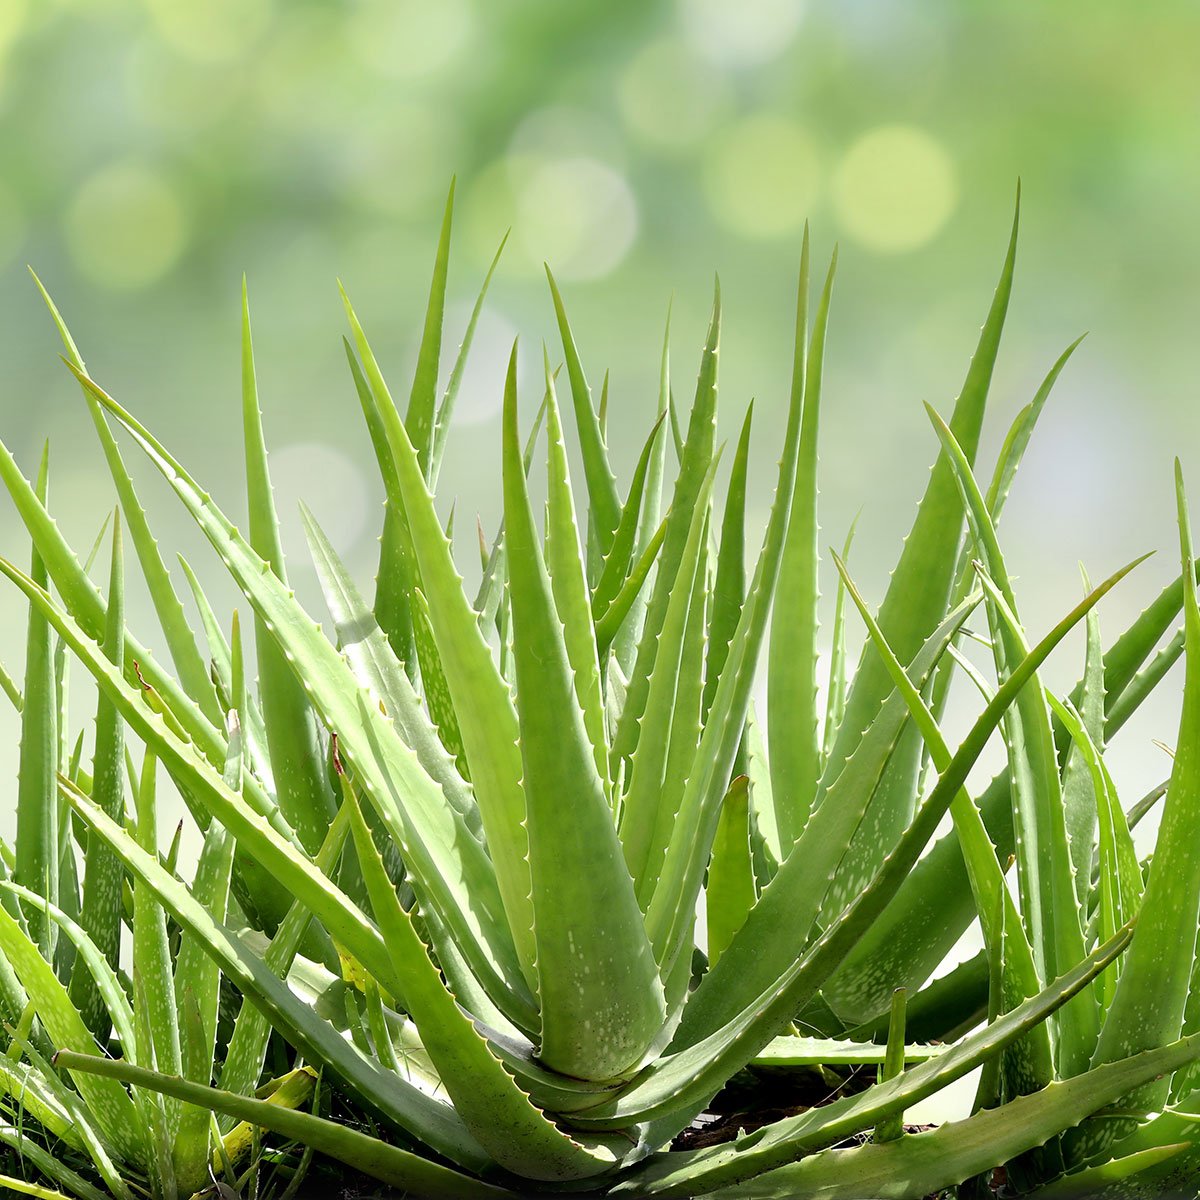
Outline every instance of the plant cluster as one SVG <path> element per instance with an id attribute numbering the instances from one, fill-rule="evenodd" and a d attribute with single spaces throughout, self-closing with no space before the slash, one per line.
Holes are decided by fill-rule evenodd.
<path id="1" fill-rule="evenodd" d="M 562 298 L 550 277 L 571 420 L 547 351 L 541 407 L 524 443 L 519 425 L 515 346 L 503 386 L 503 511 L 492 515 L 476 588 L 465 585 L 436 487 L 484 285 L 443 394 L 438 389 L 452 206 L 450 195 L 410 397 L 402 417 L 348 298 L 346 359 L 387 495 L 374 599 L 365 598 L 310 512 L 303 519 L 331 621 L 323 630 L 289 589 L 271 486 L 245 303 L 242 410 L 249 517 L 243 533 L 153 433 L 95 382 L 47 295 L 119 496 L 104 593 L 72 550 L 49 515 L 46 460 L 32 483 L 0 446 L 0 475 L 34 544 L 30 571 L 0 560 L 30 609 L 24 685 L 4 684 L 22 719 L 16 837 L 0 872 L 0 1013 L 5 1023 L 0 1138 L 21 1170 L 6 1186 L 40 1196 L 298 1195 L 315 1154 L 415 1196 L 842 1197 L 990 1196 L 996 1186 L 1052 1198 L 1187 1184 L 1200 1171 L 1200 988 L 1196 981 L 1200 860 L 1200 610 L 1182 477 L 1178 477 L 1181 574 L 1114 642 L 1102 639 L 1096 604 L 1134 565 L 1120 567 L 1038 640 L 1026 635 L 996 530 L 1019 463 L 1069 348 L 1013 423 L 987 484 L 976 478 L 976 455 L 1013 278 L 1017 222 L 978 346 L 948 421 L 929 409 L 939 456 L 878 613 L 857 590 L 841 553 L 830 662 L 818 688 L 817 440 L 836 254 L 810 315 L 808 235 L 801 257 L 792 381 L 772 509 L 747 570 L 746 486 L 752 447 L 748 410 L 719 501 L 716 422 L 720 297 L 717 291 L 690 411 L 676 413 L 665 342 L 657 413 L 626 490 L 617 487 L 606 443 L 607 389 L 595 405 Z M 237 617 L 224 623 L 184 562 L 203 637 L 192 631 L 115 436 L 126 433 L 173 488 L 252 610 L 256 685 Z M 1179 657 L 1186 657 L 1183 718 L 1170 779 L 1127 810 L 1105 765 L 1105 746 Z M 719 1095 L 750 1079 L 826 1080 L 835 1096 L 714 1140 L 690 1136 Z M 160 662 L 124 623 L 124 538 L 147 580 L 174 670 Z M 934 1130 L 911 1131 L 904 1111 L 980 1068 L 971 1116 Z M 163 843 L 157 779 L 166 773 L 203 837 L 193 868 Z M 92 766 L 66 723 L 67 664 L 76 661 L 97 684 Z M 1077 625 L 1086 626 L 1086 667 L 1069 696 L 1045 688 L 1038 671 Z M 977 920 L 985 949 L 941 978 L 932 978 L 961 934 Z M 1006 766 L 977 796 L 967 786 L 985 746 L 1002 739 Z M 1161 803 L 1155 854 L 1139 862 L 1130 828 Z M 941 728 L 947 706 L 970 707 L 979 695 L 967 737 L 952 747 Z M 854 613 L 867 637 L 852 671 L 845 628 Z M 583 466 L 581 498 L 571 477 L 567 424 Z M 545 462 L 544 515 L 530 492 Z"/>

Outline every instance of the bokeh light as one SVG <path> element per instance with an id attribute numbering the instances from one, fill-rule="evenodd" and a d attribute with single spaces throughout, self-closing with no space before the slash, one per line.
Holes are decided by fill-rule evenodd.
<path id="1" fill-rule="evenodd" d="M 820 188 L 820 163 L 813 137 L 797 122 L 774 114 L 755 114 L 723 130 L 713 141 L 704 160 L 703 176 L 706 195 L 717 219 L 735 233 L 754 238 L 772 238 L 796 232 L 815 208 Z"/>
<path id="2" fill-rule="evenodd" d="M 736 67 L 753 67 L 782 55 L 799 29 L 805 10 L 804 0 L 680 0 L 680 14 L 683 27 L 690 41 L 713 62 Z"/>
<path id="3" fill-rule="evenodd" d="M 206 0 L 202 3 L 179 3 L 175 0 L 143 0 L 155 24 L 166 42 L 181 55 L 205 62 L 226 62 L 248 53 L 269 26 L 272 14 L 271 0 Z"/>
<path id="4" fill-rule="evenodd" d="M 852 144 L 834 171 L 831 188 L 833 208 L 840 226 L 860 244 L 884 253 L 911 251 L 926 244 L 939 233 L 957 205 L 958 187 L 953 163 L 943 146 L 924 130 L 910 126 L 888 124 L 865 133 Z"/>
<path id="5" fill-rule="evenodd" d="M 93 281 L 113 289 L 137 289 L 151 284 L 171 268 L 183 251 L 188 235 L 187 220 L 182 199 L 163 174 L 141 163 L 123 163 L 106 166 L 85 180 L 72 200 L 66 215 L 65 230 L 70 250 L 79 269 Z"/>
<path id="6" fill-rule="evenodd" d="M 24 241 L 27 225 L 20 201 L 14 190 L 0 178 L 0 270 L 4 269 L 14 262 Z"/>

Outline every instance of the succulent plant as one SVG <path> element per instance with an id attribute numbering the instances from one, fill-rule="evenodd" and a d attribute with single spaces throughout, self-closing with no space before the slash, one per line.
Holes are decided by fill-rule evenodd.
<path id="1" fill-rule="evenodd" d="M 1018 1188 L 1074 1195 L 1186 1168 L 1199 1092 L 1200 1000 L 1192 979 L 1200 899 L 1200 614 L 1181 478 L 1182 573 L 1115 643 L 1103 647 L 1095 605 L 1136 563 L 1114 572 L 1036 643 L 1025 634 L 995 530 L 1023 453 L 1070 347 L 1014 422 L 986 489 L 974 466 L 1014 271 L 1017 222 L 979 344 L 948 422 L 931 410 L 938 460 L 877 616 L 834 553 L 839 579 L 829 671 L 818 663 L 817 441 L 836 253 L 810 319 L 808 234 L 801 257 L 792 381 L 773 505 L 747 578 L 748 410 L 717 505 L 718 288 L 687 422 L 676 415 L 664 343 L 658 411 L 623 498 L 606 447 L 607 394 L 596 408 L 559 289 L 549 277 L 586 504 L 578 503 L 550 353 L 533 433 L 521 442 L 515 345 L 503 385 L 502 503 L 473 588 L 463 580 L 436 490 L 462 370 L 491 270 L 441 398 L 438 383 L 451 232 L 450 195 L 410 399 L 402 417 L 348 298 L 347 360 L 387 495 L 374 600 L 367 601 L 310 512 L 303 519 L 331 621 L 324 631 L 289 588 L 269 475 L 246 303 L 243 307 L 243 405 L 249 520 L 244 534 L 165 446 L 90 376 L 56 309 L 50 305 L 95 424 L 174 665 L 173 674 L 124 629 L 120 525 L 105 599 L 53 524 L 45 496 L 0 449 L 0 473 L 35 544 L 33 571 L 0 562 L 31 608 L 23 719 L 18 827 L 0 912 L 0 1004 L 14 1032 L 0 1087 L 95 1170 L 113 1193 L 189 1194 L 226 1172 L 252 1130 L 269 1130 L 414 1195 L 869 1196 L 984 1195 L 995 1166 Z M 197 643 L 116 444 L 114 423 L 161 471 L 253 609 L 259 685 L 250 687 L 236 615 L 228 642 L 196 575 L 184 564 L 205 633 Z M 873 1066 L 877 1081 L 714 1145 L 689 1148 L 682 1136 L 739 1073 L 835 1069 Z M 1185 711 L 1171 781 L 1126 815 L 1104 762 L 1104 745 L 1186 649 Z M 193 873 L 158 847 L 155 769 L 167 772 L 205 838 Z M 71 656 L 98 684 L 94 770 L 65 737 L 62 675 Z M 905 1133 L 904 1110 L 981 1067 L 972 1116 L 934 1131 Z M 1038 669 L 1080 622 L 1087 626 L 1087 669 L 1069 697 L 1046 691 Z M 97 1189 L 25 1130 L 0 1132 L 60 1187 L 91 1198 Z M 969 734 L 953 749 L 940 728 L 957 672 L 982 694 Z M 1152 865 L 1139 863 L 1129 828 L 1161 798 L 1164 812 Z M 320 1114 L 316 1073 L 371 1120 L 366 1128 Z M 1007 767 L 978 798 L 967 779 L 998 730 Z M 984 952 L 931 982 L 953 944 L 977 918 Z M 271 1039 L 295 1049 L 291 1072 L 261 1092 Z M 846 625 L 853 608 L 868 634 L 857 669 L 849 669 Z M 531 476 L 545 429 L 545 514 L 539 521 Z M 243 1000 L 231 1027 L 218 1021 L 221 990 Z M 990 648 L 991 681 L 966 653 L 971 638 Z M 141 769 L 126 768 L 126 741 L 145 747 Z M 756 679 L 766 682 L 765 720 L 751 704 Z M 1157 648 L 1182 611 L 1185 629 Z"/>

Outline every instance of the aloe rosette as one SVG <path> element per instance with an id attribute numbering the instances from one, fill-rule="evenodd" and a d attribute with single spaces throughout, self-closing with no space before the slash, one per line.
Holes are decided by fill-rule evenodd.
<path id="1" fill-rule="evenodd" d="M 1014 271 L 1016 224 L 980 342 L 948 422 L 930 410 L 939 457 L 878 614 L 862 598 L 841 555 L 830 664 L 819 706 L 817 441 L 835 256 L 810 318 L 808 235 L 801 260 L 792 379 L 773 505 L 748 574 L 745 500 L 752 441 L 747 412 L 718 505 L 717 371 L 721 310 L 717 291 L 690 412 L 676 413 L 665 342 L 657 414 L 623 496 L 606 446 L 607 394 L 595 406 L 561 292 L 549 278 L 564 366 L 545 353 L 541 408 L 526 442 L 520 430 L 515 346 L 503 384 L 502 511 L 468 590 L 436 492 L 465 355 L 493 273 L 489 271 L 444 393 L 438 390 L 452 207 L 450 196 L 410 398 L 402 416 L 348 297 L 346 356 L 386 495 L 375 597 L 367 600 L 310 512 L 302 515 L 331 623 L 323 630 L 289 589 L 268 467 L 247 307 L 243 307 L 243 411 L 249 519 L 243 532 L 155 435 L 90 376 L 57 311 L 50 305 L 98 433 L 175 670 L 160 663 L 124 626 L 120 534 L 104 599 L 49 517 L 46 496 L 0 451 L 0 473 L 35 544 L 33 571 L 0 562 L 31 608 L 23 720 L 18 828 L 0 908 L 0 1001 L 15 1032 L 0 1084 L 118 1195 L 130 1176 L 159 1197 L 200 1190 L 267 1130 L 415 1195 L 921 1196 L 947 1188 L 980 1195 L 994 1166 L 1024 1189 L 1105 1186 L 1186 1169 L 1199 1082 L 1200 1006 L 1191 999 L 1200 881 L 1189 847 L 1200 830 L 1200 627 L 1187 513 L 1179 481 L 1182 573 L 1116 642 L 1103 647 L 1095 605 L 1131 568 L 1110 575 L 1039 641 L 1026 635 L 995 530 L 1023 452 L 1069 349 L 1013 424 L 988 487 L 976 481 L 975 459 Z M 228 640 L 191 566 L 183 565 L 204 630 L 196 639 L 120 453 L 122 431 L 166 478 L 252 609 L 259 683 L 251 688 L 236 620 Z M 874 1084 L 707 1148 L 671 1148 L 736 1074 L 874 1066 Z M 1103 759 L 1106 742 L 1186 651 L 1185 711 L 1170 784 L 1127 815 Z M 99 688 L 93 772 L 66 751 L 62 677 L 68 656 L 83 664 Z M 157 770 L 168 774 L 204 837 L 192 880 L 158 846 Z M 904 1111 L 981 1067 L 972 1115 L 934 1132 L 905 1133 Z M 1070 696 L 1046 691 L 1039 668 L 1079 623 L 1087 626 L 1087 670 Z M 981 695 L 969 734 L 952 748 L 940 729 L 957 673 Z M 89 1200 L 97 1187 L 19 1130 L 36 1169 Z M 1153 864 L 1139 863 L 1129 828 L 1158 799 L 1164 810 Z M 993 736 L 1003 738 L 1007 768 L 976 798 L 967 779 Z M 975 919 L 984 937 L 981 955 L 930 983 L 948 950 Z M 374 1132 L 322 1114 L 328 1084 L 373 1118 Z M 290 1075 L 262 1089 L 271 1039 L 296 1051 Z M 858 669 L 849 669 L 846 624 L 854 611 L 867 631 Z M 218 1020 L 221 995 L 244 998 L 232 1024 Z M 568 430 L 583 467 L 581 496 L 571 475 Z M 757 679 L 766 684 L 763 722 L 750 702 Z M 972 640 L 988 647 L 989 673 L 970 658 Z M 534 467 L 544 440 L 544 515 Z"/>

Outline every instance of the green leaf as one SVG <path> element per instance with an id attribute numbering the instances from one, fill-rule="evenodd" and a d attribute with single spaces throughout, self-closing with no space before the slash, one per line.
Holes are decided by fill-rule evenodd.
<path id="1" fill-rule="evenodd" d="M 165 565 L 132 482 L 100 406 L 85 388 L 84 394 L 118 494 L 159 621 L 181 681 L 187 691 L 213 723 L 218 721 L 219 709 L 213 687 Z M 65 346 L 67 359 L 74 369 L 86 373 L 85 364 L 59 311 L 38 277 L 30 271 Z"/>
<path id="2" fill-rule="evenodd" d="M 945 614 L 951 596 L 963 526 L 963 512 L 951 466 L 945 453 L 939 455 L 878 615 L 879 625 L 900 661 L 909 662 Z M 951 427 L 969 462 L 974 460 L 1011 290 L 1019 219 L 1019 192 L 1008 247 L 995 295 L 953 412 Z M 870 645 L 865 646 L 847 698 L 844 719 L 824 769 L 825 782 L 833 781 L 888 694 L 890 686 L 885 669 Z M 910 815 L 920 763 L 920 743 L 915 734 L 890 765 L 884 784 L 885 801 L 880 808 L 891 811 L 891 826 L 881 834 L 880 845 L 890 845 Z M 891 998 L 888 986 L 883 1005 Z"/>
<path id="3" fill-rule="evenodd" d="M 340 746 L 353 765 L 365 791 L 401 849 L 419 895 L 433 896 L 459 947 L 496 1000 L 519 1025 L 529 1023 L 531 1004 L 523 989 L 492 866 L 455 811 L 444 804 L 441 793 L 378 707 L 365 703 L 351 671 L 321 631 L 190 476 L 141 425 L 89 379 L 88 383 L 127 427 L 175 489 L 279 644 L 290 654 L 326 726 L 338 732 Z M 229 811 L 227 790 L 213 787 L 210 773 L 201 785 L 209 798 Z M 274 842 L 265 852 L 277 861 L 282 850 L 290 874 L 295 855 Z M 356 917 L 335 916 L 339 923 L 352 926 L 351 936 L 361 938 Z M 375 954 L 379 945 L 370 934 L 363 949 Z M 242 831 L 226 822 L 241 842 L 245 836 Z M 329 919 L 320 914 L 333 935 Z M 348 947 L 348 938 L 335 934 Z"/>
<path id="4" fill-rule="evenodd" d="M 56 688 L 49 626 L 44 616 L 31 604 L 27 623 L 24 698 L 21 724 L 16 809 L 15 880 L 57 904 L 59 897 L 59 806 L 55 793 L 55 776 L 58 768 L 59 742 Z M 54 940 L 51 926 L 44 915 L 35 911 L 27 917 L 31 937 L 48 959 L 52 955 Z M 37 485 L 38 498 L 44 505 L 48 486 L 48 443 L 43 450 Z M 47 571 L 38 552 L 34 549 L 30 574 L 38 586 L 47 587 Z"/>
<path id="5" fill-rule="evenodd" d="M 416 367 L 405 421 L 426 479 L 433 481 L 433 445 L 434 441 L 438 375 L 443 325 L 455 186 L 452 178 L 447 196 Z"/>
<path id="6" fill-rule="evenodd" d="M 749 833 L 748 780 L 744 775 L 733 781 L 724 799 L 710 862 L 705 898 L 706 903 L 709 966 L 714 965 L 744 921 L 756 898 Z"/>
<path id="7" fill-rule="evenodd" d="M 745 523 L 746 483 L 753 404 L 752 400 L 747 409 L 732 466 L 722 522 L 715 578 L 712 587 L 712 612 L 709 620 L 708 647 L 701 721 L 707 717 L 740 615 L 745 596 Z"/>
<path id="8" fill-rule="evenodd" d="M 563 1180 L 586 1178 L 610 1168 L 614 1158 L 595 1147 L 585 1147 L 566 1135 L 529 1102 L 447 988 L 396 895 L 348 782 L 343 782 L 344 803 L 350 806 L 351 827 L 374 910 L 390 952 L 397 975 L 405 980 L 405 1005 L 421 1032 L 422 1041 L 457 1112 L 474 1135 L 500 1165 L 526 1179 Z"/>
<path id="9" fill-rule="evenodd" d="M 637 1067 L 662 1024 L 666 1010 L 657 971 L 576 696 L 572 671 L 531 511 L 517 428 L 516 353 L 514 346 L 504 391 L 504 491 L 522 755 L 541 1021 L 540 1057 L 555 1071 L 584 1079 L 605 1079 Z"/>
<path id="10" fill-rule="evenodd" d="M 300 1142 L 375 1179 L 413 1194 L 450 1200 L 501 1199 L 510 1193 L 428 1160 L 399 1147 L 390 1145 L 350 1126 L 261 1100 L 240 1096 L 120 1062 L 64 1050 L 58 1060 L 72 1071 L 91 1073 L 153 1091 L 220 1112 Z"/>
<path id="11" fill-rule="evenodd" d="M 1182 1030 L 1189 985 L 1195 977 L 1194 953 L 1200 910 L 1200 861 L 1193 852 L 1200 832 L 1200 608 L 1190 567 L 1194 557 L 1181 468 L 1176 462 L 1176 490 L 1185 587 L 1186 670 L 1180 731 L 1168 790 L 1135 935 L 1096 1049 L 1096 1063 L 1105 1063 L 1173 1041 Z M 1123 1098 L 1122 1106 L 1133 1113 L 1154 1111 L 1162 1106 L 1170 1083 L 1164 1077 Z M 1107 1122 L 1095 1136 L 1112 1136 L 1113 1126 Z"/>
<path id="12" fill-rule="evenodd" d="M 271 1024 L 311 1061 L 323 1061 L 373 1107 L 452 1161 L 475 1171 L 489 1162 L 450 1108 L 361 1053 L 280 979 L 269 964 L 245 946 L 235 934 L 210 916 L 186 886 L 163 870 L 156 857 L 144 852 L 128 834 L 67 781 L 59 780 L 70 805 L 91 828 L 99 831 L 131 872 L 151 886 L 165 909 L 198 939 L 235 986 L 270 1019 Z M 386 972 L 372 972 L 391 983 L 390 961 Z M 189 1096 L 196 1096 L 199 1085 L 187 1083 Z M 243 1120 L 244 1107 L 232 1112 Z"/>
<path id="13" fill-rule="evenodd" d="M 866 1194 L 884 1200 L 917 1200 L 1009 1161 L 1075 1124 L 1082 1113 L 1100 1108 L 1132 1085 L 1191 1060 L 1200 1050 L 1200 1044 L 1189 1039 L 1152 1053 L 1133 1056 L 972 1117 L 892 1143 L 826 1151 L 751 1181 L 710 1193 L 713 1200 L 752 1200 L 818 1194 L 825 1200 L 857 1200 Z"/>
<path id="14" fill-rule="evenodd" d="M 563 638 L 574 679 L 574 689 L 599 776 L 606 791 L 611 791 L 608 753 L 598 655 L 590 607 L 590 597 L 577 524 L 562 426 L 548 357 L 544 357 L 545 384 L 549 399 L 547 423 L 548 452 L 545 554 L 553 599 L 563 630 Z"/>
<path id="15" fill-rule="evenodd" d="M 595 527 L 601 553 L 608 554 L 620 519 L 621 507 L 597 415 L 592 405 L 590 392 L 558 287 L 548 266 L 546 272 L 564 351 L 573 404 L 573 409 L 584 467 L 589 501 L 589 511 Z"/>
<path id="16" fill-rule="evenodd" d="M 107 963 L 114 968 L 119 963 L 123 874 L 118 860 L 99 839 L 88 836 L 80 923 Z M 102 691 L 97 702 L 96 739 L 91 796 L 114 821 L 124 819 L 125 806 L 123 765 L 124 749 L 123 726 L 119 712 Z M 114 520 L 107 625 L 103 649 L 110 661 L 119 668 L 124 656 L 123 548 L 119 515 Z M 70 982 L 70 997 L 101 1044 L 105 1043 L 110 1028 L 109 1017 L 91 973 L 78 964 Z"/>
<path id="17" fill-rule="evenodd" d="M 304 688 L 284 653 L 260 617 L 256 620 L 256 643 L 259 671 L 259 689 L 278 803 L 283 814 L 311 854 L 318 847 L 334 810 L 333 796 L 327 782 L 322 731 Z M 249 513 L 249 544 L 286 587 L 287 579 L 269 472 L 255 370 L 247 291 L 243 280 L 242 313 L 242 410 Z"/>
<path id="18" fill-rule="evenodd" d="M 505 233 L 489 266 L 471 313 L 456 360 L 453 367 L 435 419 L 431 460 L 431 489 L 435 487 L 444 455 L 453 412 L 478 320 L 493 276 L 510 234 Z"/>
<path id="19" fill-rule="evenodd" d="M 767 738 L 771 750 L 772 792 L 777 810 L 776 815 L 785 856 L 800 835 L 815 802 L 821 767 L 817 705 L 818 568 L 817 527 L 817 449 L 825 341 L 837 258 L 835 250 L 814 320 L 810 347 L 804 367 L 803 404 L 799 457 L 786 539 L 780 569 L 769 646 L 767 690 Z M 804 339 L 807 301 L 805 296 L 797 306 L 797 340 Z M 800 287 L 807 288 L 807 232 Z"/>

